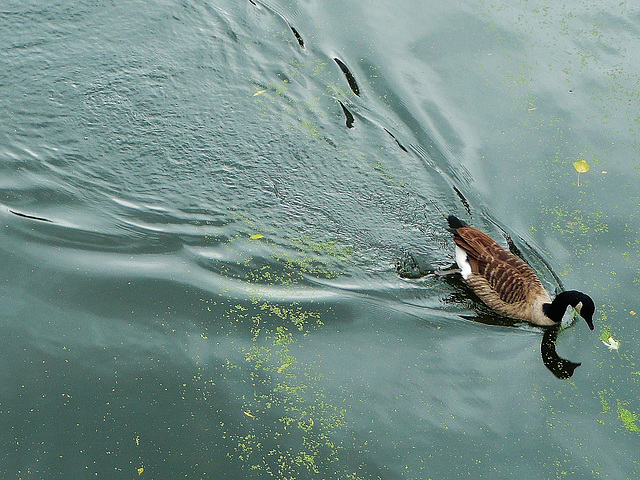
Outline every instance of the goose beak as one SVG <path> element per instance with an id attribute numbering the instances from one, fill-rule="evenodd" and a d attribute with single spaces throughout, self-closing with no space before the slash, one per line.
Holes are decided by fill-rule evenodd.
<path id="1" fill-rule="evenodd" d="M 594 330 L 594 326 L 592 318 L 585 318 L 585 320 L 587 324 L 590 329 L 590 330 Z"/>
<path id="2" fill-rule="evenodd" d="M 587 316 L 589 317 L 583 316 L 583 317 L 588 326 L 589 326 L 590 330 L 594 330 L 594 326 L 593 322 L 592 315 Z M 578 314 L 582 316 L 581 312 L 583 307 L 583 302 L 578 302 L 578 303 L 574 308 Z"/>

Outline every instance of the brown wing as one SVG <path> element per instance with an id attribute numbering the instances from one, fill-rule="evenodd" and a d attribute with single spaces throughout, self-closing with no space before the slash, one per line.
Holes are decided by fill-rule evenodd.
<path id="1" fill-rule="evenodd" d="M 486 281 L 486 285 L 497 295 L 501 301 L 507 304 L 517 304 L 525 302 L 530 298 L 547 294 L 534 271 L 522 260 L 503 248 L 490 237 L 476 228 L 466 226 L 456 229 L 454 239 L 455 243 L 466 252 L 473 274 L 480 276 Z"/>

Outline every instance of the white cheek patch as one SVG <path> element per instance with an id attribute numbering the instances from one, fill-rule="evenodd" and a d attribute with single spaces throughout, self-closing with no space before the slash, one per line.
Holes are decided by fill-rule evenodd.
<path id="1" fill-rule="evenodd" d="M 457 245 L 455 248 L 455 256 L 456 262 L 458 266 L 461 270 L 461 274 L 466 280 L 472 273 L 470 264 L 468 260 L 466 252 Z"/>

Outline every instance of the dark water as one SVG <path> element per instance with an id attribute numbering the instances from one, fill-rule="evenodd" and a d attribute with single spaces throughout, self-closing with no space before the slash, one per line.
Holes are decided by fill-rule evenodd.
<path id="1" fill-rule="evenodd" d="M 630 4 L 615 2 L 337 2 L 187 1 L 175 2 L 5 2 L 0 9 L 0 256 L 3 274 L 0 292 L 0 472 L 3 478 L 278 478 L 282 479 L 637 478 L 640 473 L 638 322 L 640 277 L 638 123 L 640 18 Z M 436 277 L 402 278 L 395 272 L 448 267 L 453 248 L 441 214 L 453 213 L 474 223 L 516 250 L 535 267 L 550 290 L 573 288 L 590 293 L 598 304 L 593 333 L 580 321 L 557 336 L 557 356 L 581 364 L 569 380 L 560 380 L 542 363 L 542 331 L 498 321 L 481 307 L 459 281 Z M 584 158 L 592 169 L 578 176 L 572 162 Z M 617 351 L 603 344 L 610 336 L 621 343 Z"/>

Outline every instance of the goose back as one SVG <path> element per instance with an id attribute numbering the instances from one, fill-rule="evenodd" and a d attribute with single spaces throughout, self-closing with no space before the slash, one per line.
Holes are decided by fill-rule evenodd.
<path id="1" fill-rule="evenodd" d="M 554 325 L 553 321 L 544 315 L 542 307 L 543 303 L 551 303 L 550 297 L 535 273 L 525 262 L 502 247 L 489 236 L 476 228 L 463 224 L 455 228 L 451 228 L 456 246 L 465 253 L 471 270 L 470 274 L 465 278 L 468 284 L 483 302 L 500 314 L 507 316 L 524 320 L 541 325 Z"/>

